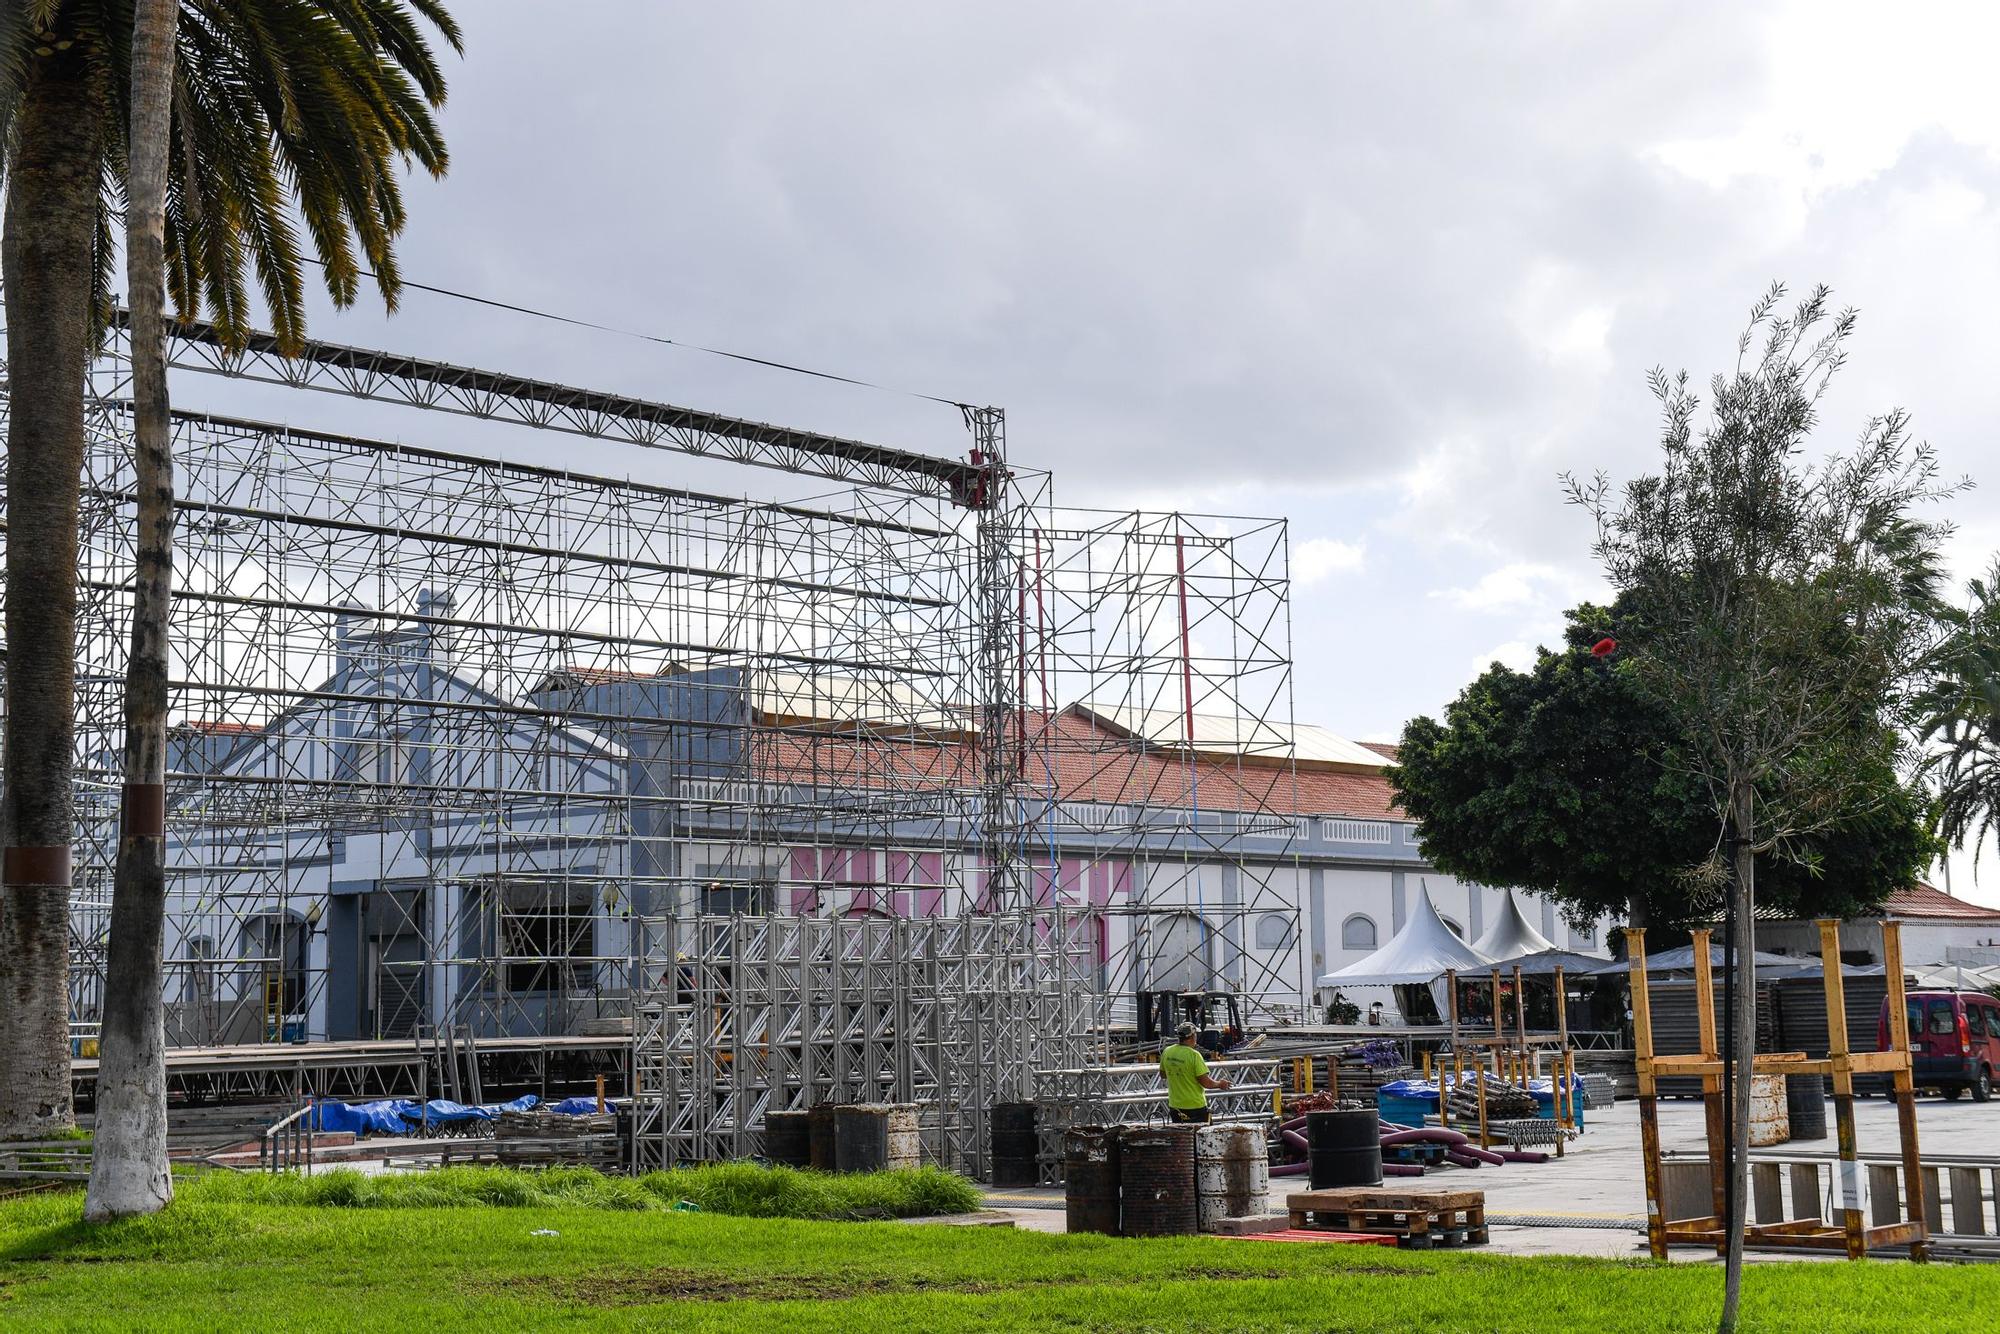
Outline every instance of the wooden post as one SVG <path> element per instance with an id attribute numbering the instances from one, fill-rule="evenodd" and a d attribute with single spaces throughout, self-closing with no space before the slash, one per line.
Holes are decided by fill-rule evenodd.
<path id="1" fill-rule="evenodd" d="M 1854 1096 L 1838 938 L 1838 920 L 1821 918 L 1817 923 L 1820 933 L 1829 1048 L 1837 1126 L 1838 1161 L 1835 1165 L 1836 1213 L 1844 1230 L 1846 1255 L 1857 1260 L 1865 1256 L 1864 1222 L 1861 1207 L 1861 1171 L 1856 1148 Z M 1902 1002 L 1900 969 L 1890 974 L 1887 968 L 1891 1025 L 1896 1025 Z M 1906 1013 L 1903 1040 L 1907 1051 Z"/>
<path id="2" fill-rule="evenodd" d="M 1499 971 L 1496 967 L 1491 973 L 1491 994 L 1493 1025 L 1493 1035 L 1496 1040 L 1496 1051 L 1505 1038 L 1505 1015 L 1502 991 L 1502 979 Z"/>
<path id="3" fill-rule="evenodd" d="M 1642 1163 L 1647 1205 L 1647 1231 L 1650 1254 L 1656 1259 L 1667 1259 L 1664 1205 L 1661 1177 L 1660 1148 L 1656 1087 L 1652 1067 L 1654 1053 L 1649 1000 L 1645 968 L 1644 929 L 1624 928 L 1627 944 L 1634 1026 L 1635 1058 L 1642 1144 Z"/>
<path id="4" fill-rule="evenodd" d="M 1705 1072 L 1701 1076 L 1707 1143 L 1715 1217 L 1726 1222 L 1728 1164 L 1721 1150 L 1727 1141 L 1726 1115 L 1722 1097 L 1721 1074 Z M 1715 1012 L 1710 930 L 1700 929 L 1692 932 L 1695 1000 L 1697 1009 L 1699 1051 L 1705 1062 L 1720 1062 Z M 1736 1096 L 1748 1098 L 1748 1089 L 1738 1089 Z M 1718 1249 L 1727 1249 L 1719 1240 Z"/>
<path id="5" fill-rule="evenodd" d="M 596 1078 L 595 1084 L 596 1100 L 596 1112 L 602 1114 L 606 1111 L 605 1082 L 605 1076 L 599 1074 Z"/>
<path id="6" fill-rule="evenodd" d="M 1554 1073 L 1559 1091 L 1556 1104 L 1559 1123 L 1565 1129 L 1571 1128 L 1574 1116 L 1574 1097 L 1567 1072 L 1570 1062 L 1568 1040 L 1566 986 L 1563 968 L 1557 964 L 1553 973 L 1558 1038 L 1557 1055 Z"/>
<path id="7" fill-rule="evenodd" d="M 1481 1149 L 1490 1149 L 1487 1113 L 1487 1089 L 1488 1079 L 1483 1058 L 1478 1062 L 1476 1100 L 1478 1137 Z M 1494 1059 L 1497 1073 L 1499 1054 L 1496 1048 Z"/>
<path id="8" fill-rule="evenodd" d="M 1525 1090 L 1529 1078 L 1527 1031 L 1524 993 L 1520 968 L 1517 964 L 1512 968 L 1515 999 L 1517 1041 L 1519 1045 L 1521 1087 Z"/>
<path id="9" fill-rule="evenodd" d="M 1454 1070 L 1462 1069 L 1458 1026 L 1457 979 L 1456 969 L 1448 969 L 1446 973 L 1448 1022 Z M 1440 1125 L 1448 1129 L 1451 1124 L 1448 1091 L 1441 1062 L 1438 1073 L 1438 1083 L 1440 1099 Z"/>
<path id="10" fill-rule="evenodd" d="M 1920 1160 L 1906 998 L 1904 986 L 1899 923 L 1885 920 L 1882 925 L 1882 952 L 1887 983 L 1891 1048 L 1900 1057 L 1892 1073 L 1892 1092 L 1897 1104 L 1900 1144 L 1909 1217 L 1917 1226 L 1911 1249 L 1912 1259 L 1927 1259 L 1927 1239 L 1934 1215 L 1923 1186 L 1923 1171 Z M 1829 1026 L 1833 1024 L 1835 1012 L 1829 1009 Z M 1845 1029 L 1845 1011 L 1839 1015 L 1841 1026 Z"/>

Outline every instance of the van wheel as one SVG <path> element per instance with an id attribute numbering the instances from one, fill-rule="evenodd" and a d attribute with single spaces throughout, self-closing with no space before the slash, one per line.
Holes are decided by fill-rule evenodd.
<path id="1" fill-rule="evenodd" d="M 1941 1087 L 1940 1092 L 1945 1101 L 1957 1101 L 1965 1091 L 1965 1086 L 1954 1084 Z"/>
<path id="2" fill-rule="evenodd" d="M 1992 1095 L 1993 1086 L 1991 1072 L 1982 1065 L 1971 1088 L 1972 1097 L 1975 1102 L 1982 1103 L 1988 1102 Z"/>

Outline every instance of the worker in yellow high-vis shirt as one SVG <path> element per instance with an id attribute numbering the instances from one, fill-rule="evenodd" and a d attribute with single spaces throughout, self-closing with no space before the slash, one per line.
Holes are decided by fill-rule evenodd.
<path id="1" fill-rule="evenodd" d="M 1207 1063 L 1196 1044 L 1198 1029 L 1192 1022 L 1182 1022 L 1176 1030 L 1177 1043 L 1165 1049 L 1160 1058 L 1161 1075 L 1167 1084 L 1170 1121 L 1177 1123 L 1204 1123 L 1208 1121 L 1207 1094 L 1209 1090 L 1226 1090 L 1232 1087 L 1231 1081 L 1209 1076 Z"/>

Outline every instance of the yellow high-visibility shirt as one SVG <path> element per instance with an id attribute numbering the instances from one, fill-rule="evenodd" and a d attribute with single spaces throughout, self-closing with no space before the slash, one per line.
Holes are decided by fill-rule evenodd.
<path id="1" fill-rule="evenodd" d="M 1176 1043 L 1166 1048 L 1160 1059 L 1161 1073 L 1168 1086 L 1168 1103 L 1170 1108 L 1186 1110 L 1200 1109 L 1206 1107 L 1206 1091 L 1198 1080 L 1208 1073 L 1208 1066 L 1198 1048 Z"/>

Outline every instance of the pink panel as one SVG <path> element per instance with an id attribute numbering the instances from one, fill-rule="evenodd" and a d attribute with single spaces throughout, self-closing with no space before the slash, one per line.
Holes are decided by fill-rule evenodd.
<path id="1" fill-rule="evenodd" d="M 942 885 L 943 869 L 943 855 L 939 853 L 924 853 L 917 857 L 917 879 L 922 886 L 915 895 L 915 913 L 919 916 L 934 916 L 942 912 L 944 897 Z"/>
<path id="2" fill-rule="evenodd" d="M 1059 885 L 1060 901 L 1065 905 L 1073 906 L 1080 902 L 1085 876 L 1085 862 L 1076 858 L 1064 858 L 1059 865 Z"/>
<path id="3" fill-rule="evenodd" d="M 793 883 L 790 893 L 791 912 L 808 913 L 817 910 L 819 894 L 816 884 L 820 874 L 819 849 L 809 848 L 792 848 L 789 853 L 789 878 Z"/>

